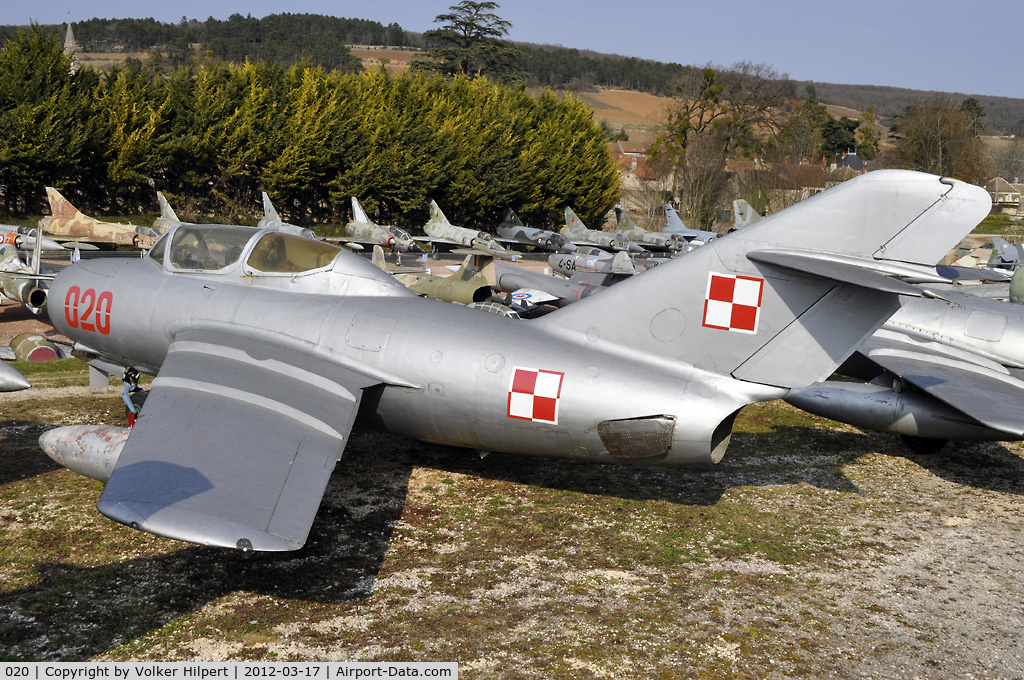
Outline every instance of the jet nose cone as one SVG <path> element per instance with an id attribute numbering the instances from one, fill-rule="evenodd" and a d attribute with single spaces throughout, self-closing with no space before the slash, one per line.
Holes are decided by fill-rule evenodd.
<path id="1" fill-rule="evenodd" d="M 62 245 L 51 239 L 44 236 L 37 236 L 41 241 L 41 250 L 48 251 L 62 251 L 66 249 Z"/>
<path id="2" fill-rule="evenodd" d="M 17 391 L 29 388 L 31 386 L 28 380 L 17 370 L 5 362 L 0 361 L 0 391 L 6 392 Z"/>
<path id="3" fill-rule="evenodd" d="M 636 253 L 645 252 L 643 248 L 638 245 L 634 243 L 630 243 L 628 247 L 629 252 Z"/>

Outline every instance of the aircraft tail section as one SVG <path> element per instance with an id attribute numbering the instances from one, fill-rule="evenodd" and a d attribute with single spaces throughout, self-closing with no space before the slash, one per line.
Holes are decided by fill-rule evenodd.
<path id="1" fill-rule="evenodd" d="M 264 219 L 268 221 L 280 221 L 279 215 L 266 192 L 262 192 L 262 197 L 264 213 Z"/>
<path id="2" fill-rule="evenodd" d="M 899 307 L 898 295 L 922 295 L 924 291 L 878 272 L 877 260 L 888 259 L 934 265 L 987 214 L 992 201 L 983 189 L 936 176 L 908 171 L 877 171 L 863 175 L 678 258 L 537 321 L 582 334 L 597 346 L 630 354 L 640 352 L 752 382 L 780 387 L 801 387 L 825 378 Z"/>
<path id="3" fill-rule="evenodd" d="M 353 196 L 351 197 L 352 215 L 352 221 L 358 223 L 371 223 L 357 199 Z"/>
<path id="4" fill-rule="evenodd" d="M 46 191 L 52 216 L 55 218 L 70 219 L 83 214 L 74 206 L 58 191 L 52 187 L 46 187 Z"/>
<path id="5" fill-rule="evenodd" d="M 615 209 L 617 220 L 616 232 L 625 233 L 640 231 L 639 227 L 635 224 L 621 206 L 617 205 L 616 204 Z"/>
<path id="6" fill-rule="evenodd" d="M 510 206 L 504 212 L 500 221 L 501 224 L 505 226 L 513 226 L 524 227 L 524 224 Z"/>
<path id="7" fill-rule="evenodd" d="M 156 193 L 160 210 L 161 218 L 168 221 L 181 222 L 173 209 L 169 204 L 165 197 L 160 191 Z"/>
<path id="8" fill-rule="evenodd" d="M 745 200 L 743 199 L 733 200 L 734 224 L 734 228 L 740 228 L 748 226 L 763 217 Z"/>

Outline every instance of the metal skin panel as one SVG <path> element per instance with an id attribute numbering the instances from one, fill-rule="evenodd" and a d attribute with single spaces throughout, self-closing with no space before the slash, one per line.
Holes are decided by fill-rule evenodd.
<path id="1" fill-rule="evenodd" d="M 1024 309 L 1009 303 L 951 291 L 941 293 L 949 301 L 922 299 L 909 300 L 885 325 L 884 329 L 904 334 L 921 341 L 933 341 L 967 350 L 985 358 L 1015 369 L 1024 369 Z"/>

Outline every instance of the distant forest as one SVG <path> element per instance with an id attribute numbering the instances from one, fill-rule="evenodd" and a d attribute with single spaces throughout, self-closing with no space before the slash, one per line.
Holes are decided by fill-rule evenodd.
<path id="1" fill-rule="evenodd" d="M 150 19 L 94 19 L 73 24 L 77 44 L 83 52 L 144 51 L 159 49 L 174 63 L 181 63 L 198 48 L 205 55 L 229 62 L 266 61 L 290 65 L 303 61 L 332 70 L 359 71 L 359 60 L 352 58 L 346 45 L 424 48 L 424 35 L 407 31 L 395 22 L 384 27 L 380 22 L 317 15 L 284 13 L 270 15 L 261 19 L 235 14 L 225 20 L 208 19 L 201 21 L 184 17 L 177 23 L 163 23 Z M 637 90 L 662 95 L 673 95 L 675 81 L 695 67 L 568 48 L 513 42 L 522 54 L 520 65 L 531 85 L 581 89 L 596 86 Z M 983 105 L 985 134 L 1024 134 L 1024 100 L 975 94 L 942 93 L 878 86 L 796 82 L 797 90 L 804 95 L 811 86 L 818 100 L 862 111 L 872 104 L 881 118 L 890 119 L 915 101 L 943 97 L 955 104 L 972 95 Z M 0 25 L 0 45 L 14 36 L 18 27 Z M 48 25 L 39 28 L 63 35 L 64 25 Z"/>

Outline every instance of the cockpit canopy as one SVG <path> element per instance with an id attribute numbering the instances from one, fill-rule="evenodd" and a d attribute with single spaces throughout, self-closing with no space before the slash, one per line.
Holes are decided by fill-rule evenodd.
<path id="1" fill-rule="evenodd" d="M 255 228 L 227 225 L 182 225 L 162 237 L 150 252 L 150 259 L 160 263 L 167 259 L 172 269 L 190 271 L 213 271 L 225 269 L 237 263 L 250 242 L 261 231 Z M 342 249 L 335 245 L 298 236 L 276 232 L 264 232 L 250 249 L 245 265 L 254 272 L 296 274 L 325 268 L 331 265 Z"/>

